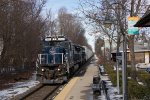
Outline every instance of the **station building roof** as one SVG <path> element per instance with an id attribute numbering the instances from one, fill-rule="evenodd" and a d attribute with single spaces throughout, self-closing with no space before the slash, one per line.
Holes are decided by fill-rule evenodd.
<path id="1" fill-rule="evenodd" d="M 138 53 L 143 52 L 150 52 L 150 46 L 149 45 L 145 46 L 142 44 L 136 44 L 135 42 L 134 48 L 134 52 Z M 121 43 L 121 46 L 119 48 L 119 52 L 123 52 L 123 45 Z M 117 51 L 118 50 L 114 50 L 110 53 L 116 53 Z M 127 48 L 127 52 L 130 52 L 129 48 Z"/>
<path id="2" fill-rule="evenodd" d="M 150 27 L 150 5 L 148 9 L 142 18 L 133 26 L 137 27 Z"/>

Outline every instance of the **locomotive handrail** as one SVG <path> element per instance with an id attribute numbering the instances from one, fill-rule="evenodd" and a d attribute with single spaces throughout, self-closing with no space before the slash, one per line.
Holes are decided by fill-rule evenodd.
<path id="1" fill-rule="evenodd" d="M 49 60 L 49 56 L 53 56 L 53 63 L 52 64 L 56 64 L 56 59 L 55 59 L 56 58 L 56 55 L 61 55 L 62 58 L 61 58 L 61 64 L 63 64 L 63 61 L 64 61 L 64 53 L 52 53 L 52 54 L 39 54 L 39 62 L 40 62 L 40 64 L 43 64 L 42 62 L 42 59 L 43 59 L 46 61 L 44 64 L 49 64 L 48 60 Z M 43 58 L 42 56 L 45 56 L 45 58 Z M 45 59 L 46 58 L 46 59 Z"/>

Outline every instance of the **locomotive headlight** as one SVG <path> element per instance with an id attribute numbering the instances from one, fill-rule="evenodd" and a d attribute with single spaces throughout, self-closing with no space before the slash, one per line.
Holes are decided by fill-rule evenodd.
<path id="1" fill-rule="evenodd" d="M 44 70 L 46 69 L 42 69 L 42 72 L 46 71 Z"/>
<path id="2" fill-rule="evenodd" d="M 59 71 L 60 71 L 60 68 L 56 69 Z"/>

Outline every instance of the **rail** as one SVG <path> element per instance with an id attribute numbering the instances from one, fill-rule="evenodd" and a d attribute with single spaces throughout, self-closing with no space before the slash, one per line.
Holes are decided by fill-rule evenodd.
<path id="1" fill-rule="evenodd" d="M 52 100 L 53 96 L 52 94 L 56 94 L 54 93 L 58 91 L 56 90 L 61 86 L 63 85 L 46 85 L 40 84 L 38 87 L 24 94 L 21 95 L 23 96 L 18 96 L 17 98 L 17 95 L 14 99 L 14 100 L 18 99 L 19 100 L 48 100 L 46 99 L 50 100 L 48 99 Z"/>
<path id="2" fill-rule="evenodd" d="M 64 60 L 64 53 L 55 53 L 51 54 L 41 54 L 37 55 L 39 56 L 39 64 L 63 64 Z"/>

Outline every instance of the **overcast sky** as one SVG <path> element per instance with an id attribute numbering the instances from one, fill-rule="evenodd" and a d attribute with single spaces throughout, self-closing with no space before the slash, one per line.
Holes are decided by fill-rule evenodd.
<path id="1" fill-rule="evenodd" d="M 58 10 L 62 7 L 63 7 L 67 8 L 68 12 L 74 14 L 79 11 L 77 10 L 79 3 L 79 0 L 47 0 L 46 9 L 48 9 L 46 10 L 51 9 L 54 16 L 56 17 L 57 15 Z M 94 41 L 95 39 L 86 32 L 86 34 L 85 34 L 89 43 L 89 44 L 93 46 L 94 45 Z M 88 27 L 86 27 L 86 31 L 88 31 Z"/>
<path id="2" fill-rule="evenodd" d="M 79 5 L 79 0 L 47 0 L 46 8 L 47 10 L 51 9 L 54 17 L 58 16 L 57 15 L 58 10 L 62 7 L 63 7 L 67 8 L 68 12 L 75 14 L 77 11 L 78 13 L 77 9 Z M 86 33 L 87 41 L 88 39 L 89 44 L 93 46 L 94 45 L 94 41 L 95 39 L 91 36 L 88 34 L 89 30 L 91 30 L 87 27 L 85 27 L 87 32 Z M 148 4 L 150 4 L 150 0 L 148 0 Z"/>
<path id="3" fill-rule="evenodd" d="M 78 3 L 79 0 L 48 0 L 47 3 L 46 7 L 49 8 L 50 8 L 54 11 L 58 11 L 58 9 L 62 7 L 66 7 L 68 10 L 69 11 L 74 11 L 78 6 L 79 1 Z"/>

